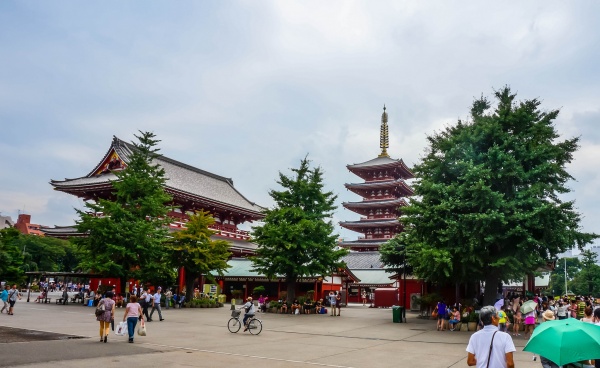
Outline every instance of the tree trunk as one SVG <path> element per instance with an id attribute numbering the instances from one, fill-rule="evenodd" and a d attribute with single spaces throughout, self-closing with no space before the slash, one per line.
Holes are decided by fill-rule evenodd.
<path id="1" fill-rule="evenodd" d="M 195 274 L 192 272 L 188 272 L 188 270 L 185 270 L 185 280 L 186 292 L 185 299 L 187 303 L 193 299 L 194 285 L 194 281 L 196 278 Z"/>
<path id="2" fill-rule="evenodd" d="M 499 280 L 497 271 L 492 269 L 486 274 L 485 283 L 485 289 L 483 302 L 483 306 L 494 305 L 496 301 L 496 298 L 498 290 Z"/>
<path id="3" fill-rule="evenodd" d="M 119 279 L 120 285 L 121 294 L 125 294 L 126 292 L 127 279 L 126 277 L 122 277 Z"/>
<path id="4" fill-rule="evenodd" d="M 295 298 L 295 293 L 296 285 L 297 281 L 295 276 L 288 276 L 287 278 L 286 276 L 287 292 L 287 303 L 291 305 Z"/>

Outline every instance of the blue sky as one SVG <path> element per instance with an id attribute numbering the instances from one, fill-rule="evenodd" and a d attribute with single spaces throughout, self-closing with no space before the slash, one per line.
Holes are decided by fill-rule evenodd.
<path id="1" fill-rule="evenodd" d="M 164 155 L 233 179 L 236 187 L 251 200 L 267 207 L 272 204 L 267 190 L 276 187 L 277 172 L 296 166 L 305 155 L 324 168 L 327 187 L 339 194 L 339 203 L 360 199 L 342 186 L 357 180 L 344 165 L 366 161 L 379 154 L 379 123 L 384 102 L 389 110 L 390 155 L 415 165 L 424 149 L 426 135 L 466 117 L 474 96 L 491 95 L 493 89 L 509 84 L 521 99 L 540 97 L 544 109 L 562 109 L 555 126 L 563 138 L 581 136 L 581 147 L 569 169 L 578 181 L 570 183 L 573 198 L 583 216 L 582 230 L 599 233 L 600 177 L 594 164 L 600 155 L 600 71 L 600 26 L 597 20 L 600 3 L 593 1 L 500 2 L 456 1 L 405 2 L 401 1 L 226 1 L 126 1 L 0 1 L 0 213 L 15 217 L 20 210 L 31 214 L 34 222 L 50 226 L 73 224 L 80 199 L 52 190 L 49 179 L 73 178 L 87 174 L 104 155 L 113 135 L 129 141 L 138 130 L 156 132 Z M 339 207 L 334 220 L 358 220 L 358 215 Z M 358 234 L 340 229 L 341 236 L 353 240 Z"/>

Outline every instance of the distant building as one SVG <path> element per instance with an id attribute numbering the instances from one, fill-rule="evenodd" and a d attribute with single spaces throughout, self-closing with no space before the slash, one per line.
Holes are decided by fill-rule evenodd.
<path id="1" fill-rule="evenodd" d="M 14 227 L 14 223 L 11 217 L 9 216 L 0 216 L 0 230 L 3 229 L 11 227 Z"/>
<path id="2" fill-rule="evenodd" d="M 44 236 L 44 234 L 41 230 L 44 226 L 37 224 L 31 224 L 31 215 L 27 214 L 19 214 L 16 224 L 13 226 L 23 234 L 28 235 Z"/>

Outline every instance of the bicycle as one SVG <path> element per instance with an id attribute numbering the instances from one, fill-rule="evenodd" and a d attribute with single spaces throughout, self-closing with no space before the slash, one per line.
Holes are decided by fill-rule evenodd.
<path id="1" fill-rule="evenodd" d="M 237 333 L 240 329 L 242 325 L 242 321 L 240 321 L 241 310 L 232 310 L 231 316 L 232 316 L 228 322 L 228 328 L 231 333 Z M 258 335 L 262 330 L 262 321 L 254 317 L 251 317 L 247 322 L 248 331 L 254 335 Z"/>

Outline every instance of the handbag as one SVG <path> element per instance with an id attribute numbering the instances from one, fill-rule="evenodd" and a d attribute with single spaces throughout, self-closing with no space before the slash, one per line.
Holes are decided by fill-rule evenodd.
<path id="1" fill-rule="evenodd" d="M 125 322 L 120 322 L 115 332 L 116 335 L 118 336 L 122 336 L 127 335 L 128 330 L 127 323 Z"/>
<path id="2" fill-rule="evenodd" d="M 100 315 L 104 314 L 105 310 L 104 302 L 102 300 L 98 305 L 95 311 L 95 315 L 98 316 L 102 316 Z"/>
<path id="3" fill-rule="evenodd" d="M 144 321 L 142 320 L 138 328 L 137 332 L 139 336 L 146 336 L 146 329 Z"/>

